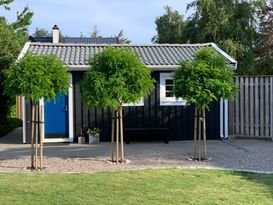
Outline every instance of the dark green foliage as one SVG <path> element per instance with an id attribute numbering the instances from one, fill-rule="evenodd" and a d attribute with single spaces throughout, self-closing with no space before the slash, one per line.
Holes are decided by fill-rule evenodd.
<path id="1" fill-rule="evenodd" d="M 214 42 L 220 45 L 220 47 L 232 56 L 238 61 L 238 73 L 241 74 L 254 73 L 253 62 L 253 47 L 255 42 L 257 23 L 255 18 L 258 10 L 264 1 L 262 0 L 243 0 L 239 1 L 229 0 L 196 0 L 187 6 L 195 11 L 189 20 L 187 31 L 192 32 L 188 34 L 191 43 L 210 42 Z"/>
<path id="2" fill-rule="evenodd" d="M 14 118 L 8 118 L 0 124 L 0 137 L 3 137 L 4 136 L 11 131 L 16 128 L 22 126 L 22 121 L 20 119 Z"/>
<path id="3" fill-rule="evenodd" d="M 262 74 L 273 74 L 273 1 L 267 4 L 269 5 L 264 6 L 259 14 L 260 30 L 260 37 L 255 50 L 257 55 L 255 60 L 257 73 Z"/>
<path id="4" fill-rule="evenodd" d="M 115 110 L 119 109 L 122 103 L 133 103 L 139 101 L 143 97 L 148 96 L 154 87 L 153 84 L 154 82 L 151 78 L 151 71 L 140 61 L 139 57 L 130 50 L 125 48 L 118 48 L 108 47 L 102 52 L 95 55 L 90 61 L 90 69 L 85 73 L 83 83 L 82 81 L 83 101 L 90 107 L 107 107 L 112 108 Z"/>
<path id="5" fill-rule="evenodd" d="M 34 33 L 33 34 L 34 37 L 47 37 L 51 36 L 51 33 L 45 29 L 44 28 L 40 28 L 36 27 L 36 29 Z"/>
<path id="6" fill-rule="evenodd" d="M 9 95 L 13 96 L 20 95 L 25 96 L 25 98 L 29 100 L 38 101 L 42 97 L 49 99 L 56 96 L 57 93 L 64 92 L 66 93 L 69 86 L 69 79 L 67 69 L 59 59 L 54 55 L 36 55 L 29 53 L 22 59 L 21 59 L 19 63 L 11 69 L 6 72 L 6 91 Z"/>
<path id="7" fill-rule="evenodd" d="M 174 91 L 176 97 L 181 97 L 186 100 L 188 105 L 193 105 L 201 109 L 208 109 L 209 104 L 214 101 L 219 100 L 222 98 L 231 99 L 233 98 L 235 94 L 236 88 L 232 80 L 234 73 L 227 67 L 225 59 L 212 48 L 204 48 L 199 50 L 195 56 L 193 62 L 184 61 L 181 63 L 181 67 L 175 72 L 175 86 Z"/>
<path id="8" fill-rule="evenodd" d="M 186 20 L 183 20 L 183 16 L 176 11 L 172 11 L 169 7 L 166 8 L 166 12 L 155 20 L 156 25 L 157 35 L 153 37 L 152 41 L 158 43 L 202 43 L 213 42 L 217 44 L 226 52 L 238 61 L 238 68 L 237 72 L 240 74 L 255 74 L 254 63 L 254 55 L 253 48 L 257 39 L 257 23 L 256 19 L 258 11 L 262 8 L 266 1 L 264 0 L 242 0 L 238 1 L 230 0 L 194 0 L 188 5 L 188 9 L 193 10 L 193 14 Z"/>
<path id="9" fill-rule="evenodd" d="M 15 62 L 26 40 L 28 35 L 27 28 L 30 24 L 33 13 L 29 11 L 28 7 L 25 7 L 22 12 L 17 13 L 17 20 L 9 24 L 4 16 L 0 16 L 0 123 L 4 122 L 7 117 L 8 117 L 9 113 L 9 107 L 15 103 L 15 98 L 8 95 L 4 93 L 4 86 L 5 78 L 4 74 L 6 70 L 10 68 Z M 4 6 L 7 9 L 9 9 L 9 4 L 13 2 L 13 0 L 0 0 L 0 6 Z"/>
<path id="10" fill-rule="evenodd" d="M 156 18 L 156 22 L 155 20 L 156 25 L 157 35 L 155 35 L 151 40 L 155 43 L 185 43 L 187 40 L 184 35 L 185 33 L 186 21 L 184 21 L 183 17 L 184 16 L 179 14 L 179 12 L 175 10 L 174 11 L 169 7 L 167 6 L 163 9 L 165 9 L 165 13 L 161 16 Z"/>

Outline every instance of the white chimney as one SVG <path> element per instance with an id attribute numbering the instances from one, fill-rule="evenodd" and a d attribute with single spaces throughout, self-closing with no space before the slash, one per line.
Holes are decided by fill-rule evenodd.
<path id="1" fill-rule="evenodd" d="M 60 41 L 59 42 L 60 37 L 60 33 L 59 29 L 57 25 L 54 25 L 53 29 L 52 27 L 52 43 L 59 43 Z"/>

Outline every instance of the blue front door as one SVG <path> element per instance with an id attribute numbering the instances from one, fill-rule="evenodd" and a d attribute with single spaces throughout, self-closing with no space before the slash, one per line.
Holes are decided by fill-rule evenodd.
<path id="1" fill-rule="evenodd" d="M 44 100 L 44 117 L 45 137 L 48 138 L 67 138 L 68 136 L 68 97 L 63 93 L 61 93 L 57 95 L 55 102 L 54 103 L 54 99 L 49 100 L 51 101 Z"/>

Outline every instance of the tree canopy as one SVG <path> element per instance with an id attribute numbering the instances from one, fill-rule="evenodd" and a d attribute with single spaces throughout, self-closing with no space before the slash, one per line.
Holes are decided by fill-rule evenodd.
<path id="1" fill-rule="evenodd" d="M 4 86 L 5 78 L 4 74 L 7 69 L 13 66 L 28 36 L 28 26 L 30 25 L 33 14 L 28 7 L 25 7 L 22 12 L 18 12 L 16 21 L 8 23 L 6 18 L 4 16 L 0 16 L 0 121 L 5 120 L 8 114 L 10 106 L 15 103 L 15 98 L 10 97 L 9 95 L 5 94 L 4 90 L 5 84 Z M 2 6 L 9 11 L 10 5 L 14 0 L 0 0 L 0 6 Z"/>
<path id="2" fill-rule="evenodd" d="M 142 63 L 137 55 L 127 48 L 119 48 L 107 47 L 101 52 L 97 54 L 92 58 L 90 60 L 90 69 L 86 72 L 81 86 L 83 93 L 83 100 L 88 107 L 107 107 L 116 110 L 120 108 L 123 103 L 134 103 L 140 100 L 141 98 L 149 95 L 153 88 L 153 81 L 151 78 L 151 71 Z"/>
<path id="3" fill-rule="evenodd" d="M 186 61 L 181 62 L 181 67 L 175 71 L 175 84 L 174 91 L 176 98 L 180 97 L 186 100 L 188 105 L 193 105 L 200 109 L 208 109 L 210 103 L 214 101 L 219 100 L 222 98 L 231 99 L 235 96 L 236 87 L 232 81 L 234 74 L 228 67 L 224 58 L 219 54 L 212 48 L 204 48 L 199 50 L 196 54 L 192 62 Z"/>
<path id="4" fill-rule="evenodd" d="M 166 12 L 155 20 L 156 26 L 157 34 L 153 39 L 154 42 L 159 43 L 202 43 L 213 42 L 217 44 L 226 52 L 238 61 L 238 73 L 240 74 L 255 73 L 254 64 L 254 54 L 253 49 L 258 37 L 257 32 L 258 28 L 257 15 L 260 10 L 265 4 L 266 0 L 242 0 L 238 1 L 230 0 L 194 0 L 187 6 L 189 10 L 194 12 L 185 21 L 178 11 L 173 11 L 167 6 Z"/>
<path id="5" fill-rule="evenodd" d="M 270 3 L 269 3 L 262 8 L 259 14 L 259 22 L 260 26 L 259 37 L 257 44 L 255 48 L 256 54 L 256 58 L 255 60 L 257 73 L 262 74 L 273 74 L 273 1 L 271 0 Z"/>
<path id="6" fill-rule="evenodd" d="M 165 9 L 165 13 L 161 16 L 156 18 L 155 22 L 156 26 L 157 34 L 151 40 L 155 43 L 184 43 L 188 40 L 185 38 L 185 34 L 186 22 L 182 14 L 181 16 L 178 11 L 170 9 L 172 8 L 168 6 L 167 6 L 163 9 Z"/>
<path id="7" fill-rule="evenodd" d="M 34 33 L 33 34 L 34 37 L 47 37 L 51 36 L 51 33 L 47 30 L 43 28 L 40 28 L 36 27 L 36 29 Z"/>
<path id="8" fill-rule="evenodd" d="M 28 52 L 20 61 L 17 65 L 10 69 L 6 73 L 6 92 L 13 96 L 18 95 L 26 96 L 24 97 L 28 100 L 31 100 L 37 102 L 40 98 L 44 97 L 47 99 L 55 98 L 58 93 L 63 92 L 67 93 L 69 85 L 69 79 L 67 69 L 61 61 L 54 55 L 35 55 Z"/>

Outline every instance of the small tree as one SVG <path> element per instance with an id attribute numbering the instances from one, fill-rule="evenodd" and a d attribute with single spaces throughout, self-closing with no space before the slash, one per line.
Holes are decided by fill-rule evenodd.
<path id="1" fill-rule="evenodd" d="M 58 93 L 63 92 L 67 93 L 67 90 L 69 86 L 69 78 L 67 73 L 67 69 L 59 59 L 54 55 L 36 55 L 29 53 L 27 53 L 24 58 L 20 60 L 18 64 L 6 72 L 6 92 L 13 96 L 19 95 L 24 96 L 28 100 L 32 101 L 31 134 L 31 168 L 38 168 L 37 162 L 38 146 L 38 135 L 40 136 L 40 168 L 43 169 L 43 138 L 40 133 L 38 133 L 38 126 L 41 125 L 42 113 L 43 108 L 39 106 L 39 100 L 43 97 L 49 100 L 52 98 L 55 98 Z M 35 159 L 34 156 L 34 151 L 35 153 Z"/>
<path id="2" fill-rule="evenodd" d="M 111 136 L 112 152 L 111 160 L 117 162 L 124 162 L 123 139 L 122 107 L 122 103 L 134 103 L 140 100 L 141 98 L 149 95 L 153 88 L 153 81 L 150 74 L 151 71 L 140 61 L 139 57 L 130 50 L 125 48 L 118 48 L 108 47 L 101 52 L 95 55 L 90 61 L 90 69 L 85 74 L 82 84 L 83 100 L 88 107 L 104 107 L 113 109 L 112 116 L 112 132 Z M 116 138 L 116 160 L 114 160 L 114 138 Z M 121 158 L 119 161 L 119 140 L 121 147 Z"/>
<path id="3" fill-rule="evenodd" d="M 199 126 L 199 144 L 201 139 L 201 125 L 203 121 L 203 131 L 204 153 L 203 159 L 206 159 L 206 131 L 205 110 L 209 110 L 209 104 L 214 101 L 220 100 L 221 98 L 232 99 L 235 95 L 236 87 L 232 80 L 234 73 L 228 67 L 224 58 L 213 49 L 211 48 L 204 48 L 199 50 L 196 54 L 192 62 L 185 61 L 181 62 L 181 66 L 175 73 L 175 85 L 174 92 L 176 97 L 181 97 L 186 100 L 188 105 L 195 106 L 194 136 L 194 160 L 196 160 L 196 152 L 197 130 L 198 125 Z M 200 143 L 198 149 L 198 159 L 201 160 Z M 198 118 L 202 119 L 197 122 Z"/>

